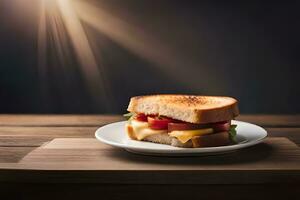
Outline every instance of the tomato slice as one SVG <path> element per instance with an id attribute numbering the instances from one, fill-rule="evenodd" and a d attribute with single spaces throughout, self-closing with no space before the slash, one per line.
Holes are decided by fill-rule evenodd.
<path id="1" fill-rule="evenodd" d="M 215 133 L 216 132 L 229 131 L 231 123 L 230 121 L 225 121 L 221 122 L 206 124 L 196 124 L 183 122 L 173 123 L 169 123 L 168 126 L 168 132 L 171 132 L 175 130 L 192 130 L 208 128 L 213 128 Z"/>
<path id="2" fill-rule="evenodd" d="M 160 130 L 168 129 L 168 124 L 174 121 L 173 119 L 168 118 L 159 116 L 155 117 L 151 116 L 148 116 L 148 122 L 149 126 L 151 129 Z"/>
<path id="3" fill-rule="evenodd" d="M 214 132 L 218 132 L 229 131 L 231 123 L 231 121 L 223 121 L 225 122 L 220 122 L 211 124 L 211 126 L 214 130 Z"/>
<path id="4" fill-rule="evenodd" d="M 210 127 L 209 124 L 196 124 L 183 122 L 180 122 L 176 123 L 169 123 L 168 126 L 168 132 L 171 132 L 177 130 L 192 130 L 208 128 Z"/>
<path id="5" fill-rule="evenodd" d="M 136 115 L 135 118 L 136 120 L 140 121 L 147 122 L 147 116 L 145 114 L 141 113 L 140 113 Z"/>
<path id="6" fill-rule="evenodd" d="M 192 130 L 209 128 L 213 128 L 214 132 L 218 132 L 229 131 L 231 123 L 231 121 L 226 121 L 214 123 L 206 124 L 196 124 L 184 122 L 180 122 L 180 121 L 165 117 L 159 116 L 152 116 L 154 115 L 147 116 L 144 114 L 139 114 L 135 116 L 137 120 L 146 122 L 147 121 L 149 126 L 151 129 L 160 130 L 166 130 L 167 128 L 168 132 L 171 132 L 177 130 Z"/>

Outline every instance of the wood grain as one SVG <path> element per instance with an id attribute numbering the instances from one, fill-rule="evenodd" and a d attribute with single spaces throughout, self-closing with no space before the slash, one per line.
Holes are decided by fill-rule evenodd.
<path id="1" fill-rule="evenodd" d="M 0 115 L 0 182 L 23 183 L 33 182 L 42 183 L 86 183 L 109 184 L 113 186 L 120 184 L 182 184 L 186 185 L 195 184 L 246 184 L 287 183 L 300 184 L 300 149 L 297 145 L 300 145 L 300 115 L 242 115 L 237 119 L 258 124 L 266 127 L 269 136 L 274 138 L 268 138 L 265 143 L 246 149 L 229 154 L 216 156 L 189 158 L 171 158 L 149 157 L 132 154 L 120 149 L 113 148 L 94 140 L 94 133 L 97 128 L 108 123 L 124 119 L 118 115 Z"/>
<path id="2" fill-rule="evenodd" d="M 100 142 L 97 139 L 93 138 L 67 138 L 69 139 L 63 138 L 59 138 L 61 139 L 55 139 L 40 148 L 43 149 L 61 149 L 59 150 L 66 149 L 95 149 L 93 150 L 100 149 L 112 149 L 110 146 Z"/>
<path id="3" fill-rule="evenodd" d="M 7 147 L 0 147 L 0 169 L 2 163 L 16 163 L 20 161 L 22 159 L 29 153 L 35 149 L 35 147 L 13 147 L 15 148 Z"/>
<path id="4" fill-rule="evenodd" d="M 252 123 L 265 127 L 300 127 L 300 115 L 268 115 L 264 114 L 266 115 L 241 115 L 237 117 L 237 121 L 238 120 L 244 121 Z"/>
<path id="5" fill-rule="evenodd" d="M 0 147 L 38 147 L 49 141 L 50 141 L 54 138 L 50 137 L 34 136 L 0 136 Z"/>
<path id="6" fill-rule="evenodd" d="M 94 134 L 97 128 L 98 127 L 0 127 L 0 146 L 9 146 L 13 147 L 28 146 L 40 146 L 44 143 L 56 138 L 90 138 L 94 137 Z"/>
<path id="7" fill-rule="evenodd" d="M 265 183 L 300 183 L 300 148 L 286 138 L 269 138 L 262 144 L 232 153 L 217 156 L 195 157 L 178 157 L 180 158 L 143 156 L 132 154 L 120 149 L 113 148 L 107 145 L 98 142 L 92 138 L 62 138 L 56 139 L 30 152 L 26 152 L 24 158 L 20 160 L 24 153 L 14 159 L 8 160 L 0 164 L 0 174 L 2 181 L 23 182 L 56 182 L 95 183 L 120 184 L 219 184 L 242 184 Z M 9 168 L 9 172 L 4 170 Z"/>
<path id="8" fill-rule="evenodd" d="M 4 114 L 0 115 L 0 126 L 73 126 L 71 127 L 78 126 L 101 126 L 110 123 L 125 120 L 123 119 L 125 118 L 120 115 L 2 115 Z"/>
<path id="9" fill-rule="evenodd" d="M 267 131 L 269 136 L 272 137 L 285 137 L 289 139 L 299 146 L 300 146 L 300 128 L 266 128 Z"/>
<path id="10" fill-rule="evenodd" d="M 209 170 L 229 169 L 250 170 L 255 167 L 256 170 L 279 169 L 296 169 L 300 168 L 300 148 L 286 138 L 269 138 L 262 144 L 254 147 L 241 150 L 233 153 L 217 156 L 211 156 L 191 158 L 168 158 L 141 156 L 128 153 L 120 149 L 113 148 L 92 138 L 88 139 L 63 138 L 56 139 L 41 147 L 36 149 L 22 159 L 20 163 L 29 163 L 33 162 L 48 163 L 62 163 L 66 168 L 70 162 L 72 169 L 82 169 L 83 165 L 92 170 L 152 170 L 176 170 L 180 168 L 180 170 L 211 169 Z M 77 163 L 82 163 L 79 168 L 75 168 Z M 273 165 L 280 162 L 282 165 Z M 172 163 L 175 165 L 170 165 Z"/>
<path id="11" fill-rule="evenodd" d="M 94 134 L 98 127 L 0 127 L 0 136 L 22 136 L 31 137 L 40 136 L 44 137 L 55 138 L 60 137 L 58 138 L 65 137 L 84 137 L 82 138 L 89 137 L 94 137 Z"/>

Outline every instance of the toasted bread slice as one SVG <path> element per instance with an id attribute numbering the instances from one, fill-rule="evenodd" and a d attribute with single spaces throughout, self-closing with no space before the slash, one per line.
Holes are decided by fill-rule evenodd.
<path id="1" fill-rule="evenodd" d="M 231 141 L 228 132 L 218 132 L 220 133 L 208 134 L 210 135 L 196 136 L 192 138 L 192 139 L 185 143 L 183 143 L 174 137 L 169 136 L 168 133 L 164 133 L 151 135 L 144 138 L 143 141 L 153 142 L 155 143 L 171 145 L 176 147 L 191 148 L 207 147 L 222 146 L 231 144 Z M 127 125 L 129 126 L 126 126 L 126 130 L 128 137 L 134 140 L 137 140 L 134 130 L 131 125 Z"/>
<path id="2" fill-rule="evenodd" d="M 208 96 L 177 95 L 156 95 L 142 96 L 132 97 L 127 110 L 130 112 L 139 113 L 149 114 L 160 115 L 183 121 L 187 122 L 200 124 L 205 123 L 210 123 L 223 121 L 230 120 L 236 117 L 239 113 L 237 101 L 236 99 L 230 97 Z"/>
<path id="3" fill-rule="evenodd" d="M 211 135 L 196 136 L 192 138 L 192 139 L 185 143 L 180 142 L 179 140 L 173 137 L 171 137 L 167 134 L 158 134 L 149 136 L 143 139 L 145 141 L 153 142 L 155 143 L 166 144 L 177 147 L 190 148 L 211 147 L 223 146 L 231 144 L 230 138 L 228 132 L 218 132 L 220 133 L 209 134 Z"/>
<path id="4" fill-rule="evenodd" d="M 145 141 L 153 142 L 155 143 L 166 144 L 171 145 L 176 147 L 191 148 L 193 147 L 192 141 L 191 140 L 185 143 L 180 142 L 179 140 L 173 137 L 171 137 L 166 133 L 162 134 L 159 134 L 151 135 L 143 139 Z"/>

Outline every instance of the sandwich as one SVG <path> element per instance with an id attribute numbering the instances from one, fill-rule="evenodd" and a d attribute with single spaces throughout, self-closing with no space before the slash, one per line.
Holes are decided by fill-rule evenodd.
<path id="1" fill-rule="evenodd" d="M 133 140 L 144 141 L 170 145 L 177 147 L 190 148 L 208 147 L 229 145 L 235 143 L 236 125 L 231 125 L 231 120 L 235 118 L 239 113 L 237 100 L 230 97 L 208 96 L 180 95 L 153 95 L 132 97 L 127 110 L 130 112 L 124 115 L 129 118 L 125 126 L 126 132 L 129 138 Z"/>

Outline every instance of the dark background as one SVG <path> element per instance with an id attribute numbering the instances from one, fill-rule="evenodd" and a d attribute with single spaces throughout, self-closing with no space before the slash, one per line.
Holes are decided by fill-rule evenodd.
<path id="1" fill-rule="evenodd" d="M 300 4 L 295 2 L 267 3 L 259 1 L 248 3 L 243 3 L 186 1 L 118 0 L 90 2 L 97 4 L 104 4 L 106 10 L 128 23 L 132 24 L 140 30 L 153 38 L 165 47 L 172 50 L 170 54 L 174 62 L 160 63 L 154 62 L 128 50 L 104 34 L 98 33 L 92 28 L 84 24 L 85 30 L 95 39 L 89 42 L 94 46 L 101 46 L 101 53 L 97 52 L 96 57 L 101 57 L 101 62 L 105 71 L 106 83 L 109 87 L 109 106 L 101 100 L 104 94 L 98 93 L 99 102 L 92 100 L 82 80 L 82 75 L 79 70 L 72 70 L 67 75 L 72 84 L 66 85 L 58 64 L 54 62 L 49 64 L 50 72 L 47 78 L 47 89 L 43 88 L 37 69 L 37 28 L 34 14 L 24 8 L 17 11 L 13 2 L 18 0 L 1 0 L 0 8 L 0 113 L 124 113 L 130 97 L 136 95 L 155 93 L 178 93 L 233 96 L 239 100 L 241 113 L 300 113 L 300 91 L 299 87 L 300 59 L 299 51 L 300 35 Z M 78 69 L 78 61 L 69 63 L 70 67 Z M 164 55 L 165 51 L 158 48 L 156 50 Z M 37 7 L 36 4 L 28 7 Z"/>

